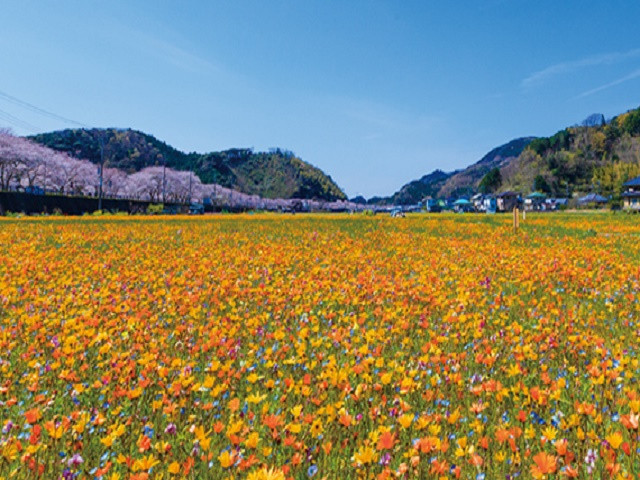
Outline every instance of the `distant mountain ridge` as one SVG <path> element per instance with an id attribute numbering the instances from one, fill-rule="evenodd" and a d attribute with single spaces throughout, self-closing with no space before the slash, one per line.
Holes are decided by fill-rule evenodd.
<path id="1" fill-rule="evenodd" d="M 368 203 L 408 205 L 416 203 L 426 197 L 443 198 L 470 196 L 480 191 L 482 179 L 490 172 L 500 180 L 494 190 L 514 190 L 525 194 L 538 190 L 553 196 L 563 197 L 591 193 L 596 193 L 617 198 L 622 194 L 622 184 L 629 179 L 640 175 L 640 108 L 630 110 L 607 121 L 603 114 L 592 114 L 578 124 L 564 129 L 549 137 L 521 137 L 495 148 L 469 167 L 449 173 L 438 170 L 406 184 L 390 197 L 373 197 Z"/>
<path id="2" fill-rule="evenodd" d="M 101 156 L 101 144 L 104 145 L 105 164 L 132 173 L 150 166 L 164 165 L 177 170 L 190 170 L 199 176 L 203 183 L 215 183 L 248 194 L 268 198 L 293 198 L 327 200 L 345 200 L 346 196 L 330 177 L 321 170 L 303 161 L 291 152 L 277 149 L 267 152 L 255 152 L 250 149 L 233 149 L 202 154 L 182 152 L 149 134 L 130 129 L 70 129 L 35 135 L 28 138 L 55 150 L 65 152 L 77 158 L 85 159 L 99 164 Z"/>
<path id="3" fill-rule="evenodd" d="M 469 195 L 475 193 L 482 178 L 493 168 L 501 168 L 519 156 L 524 149 L 535 137 L 523 137 L 511 141 L 492 150 L 475 163 L 464 169 L 451 172 L 445 172 L 438 169 L 418 179 L 408 183 L 390 197 L 373 199 L 373 202 L 391 204 L 407 205 L 417 203 L 426 197 L 441 198 L 463 195 Z"/>

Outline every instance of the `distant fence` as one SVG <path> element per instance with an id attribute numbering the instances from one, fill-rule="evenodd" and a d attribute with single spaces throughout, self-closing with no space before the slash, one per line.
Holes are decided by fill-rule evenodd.
<path id="1" fill-rule="evenodd" d="M 80 215 L 98 210 L 98 197 L 73 196 L 60 194 L 38 194 L 8 191 L 0 191 L 0 216 L 10 212 L 21 212 L 27 214 L 49 214 L 57 212 L 67 215 Z M 127 212 L 131 214 L 146 212 L 149 205 L 156 202 L 126 199 L 102 198 L 102 209 L 106 211 L 116 211 Z M 170 203 L 164 202 L 165 208 L 177 212 L 188 212 L 188 205 L 176 203 Z"/>

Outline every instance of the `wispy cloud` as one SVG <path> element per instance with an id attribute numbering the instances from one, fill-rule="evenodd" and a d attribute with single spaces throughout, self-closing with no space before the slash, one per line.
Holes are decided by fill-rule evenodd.
<path id="1" fill-rule="evenodd" d="M 626 82 L 640 77 L 640 68 L 618 79 L 608 83 L 584 92 L 575 97 L 575 99 L 583 98 Z"/>
<path id="2" fill-rule="evenodd" d="M 222 68 L 211 61 L 188 50 L 178 45 L 177 42 L 171 42 L 156 35 L 147 32 L 137 31 L 130 31 L 128 38 L 135 47 L 142 50 L 148 55 L 153 56 L 183 70 L 193 73 L 221 73 Z"/>
<path id="3" fill-rule="evenodd" d="M 569 74 L 580 70 L 589 67 L 615 64 L 631 58 L 640 57 L 640 49 L 634 49 L 626 52 L 615 52 L 595 55 L 576 60 L 563 62 L 555 64 L 534 73 L 522 80 L 521 85 L 524 88 L 531 88 L 540 85 L 554 77 L 565 74 Z"/>
<path id="4" fill-rule="evenodd" d="M 219 83 L 239 83 L 245 80 L 241 75 L 231 70 L 214 58 L 200 54 L 192 44 L 173 30 L 158 25 L 155 29 L 143 29 L 126 24 L 114 19 L 108 19 L 104 21 L 111 27 L 103 30 L 101 34 L 109 45 L 117 44 L 121 49 L 137 52 L 145 58 L 154 60 L 158 66 L 165 66 L 195 76 L 206 76 L 214 79 Z"/>
<path id="5" fill-rule="evenodd" d="M 407 133 L 417 131 L 422 131 L 433 128 L 442 122 L 442 118 L 436 115 L 430 115 L 404 110 L 398 107 L 370 101 L 366 101 L 359 99 L 347 98 L 343 98 L 336 101 L 343 115 L 364 125 L 383 131 L 398 131 Z"/>

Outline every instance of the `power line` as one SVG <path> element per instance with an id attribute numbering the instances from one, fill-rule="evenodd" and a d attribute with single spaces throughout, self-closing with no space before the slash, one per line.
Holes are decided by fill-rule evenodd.
<path id="1" fill-rule="evenodd" d="M 0 117 L 14 126 L 28 130 L 34 133 L 38 133 L 39 128 L 5 111 L 0 109 Z"/>
<path id="2" fill-rule="evenodd" d="M 49 111 L 41 108 L 37 106 L 13 96 L 7 93 L 0 90 L 0 97 L 7 101 L 31 111 L 55 119 L 65 122 L 65 123 L 74 124 L 78 126 L 88 128 L 92 128 L 88 125 L 68 118 Z"/>

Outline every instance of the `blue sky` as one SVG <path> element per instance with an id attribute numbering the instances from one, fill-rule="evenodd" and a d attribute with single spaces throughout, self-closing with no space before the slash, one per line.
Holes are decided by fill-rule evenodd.
<path id="1" fill-rule="evenodd" d="M 92 126 L 129 127 L 147 132 L 182 150 L 203 152 L 233 147 L 286 148 L 329 173 L 348 195 L 390 195 L 403 184 L 436 169 L 451 170 L 472 164 L 494 147 L 520 136 L 551 134 L 596 112 L 609 117 L 640 105 L 640 37 L 637 32 L 640 2 L 611 0 L 606 2 L 497 0 L 476 1 L 272 0 L 187 1 L 3 0 L 0 34 L 0 123 L 20 134 L 74 127 L 60 119 L 30 111 L 1 96 L 7 94 L 58 115 Z"/>

